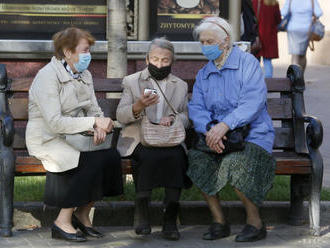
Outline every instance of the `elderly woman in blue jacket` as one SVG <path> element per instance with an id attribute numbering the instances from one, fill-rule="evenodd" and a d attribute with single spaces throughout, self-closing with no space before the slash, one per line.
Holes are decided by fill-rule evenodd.
<path id="1" fill-rule="evenodd" d="M 260 217 L 258 208 L 261 204 L 271 186 L 274 177 L 275 163 L 271 153 L 274 139 L 274 131 L 271 119 L 267 111 L 266 101 L 267 91 L 262 71 L 258 62 L 253 55 L 244 52 L 236 47 L 232 47 L 232 28 L 224 19 L 217 17 L 210 17 L 205 19 L 195 28 L 194 33 L 201 44 L 203 54 L 208 58 L 209 62 L 198 72 L 194 86 L 192 98 L 188 106 L 189 116 L 193 123 L 196 132 L 205 135 L 206 145 L 211 152 L 195 148 L 191 149 L 188 154 L 189 162 L 188 176 L 201 191 L 208 205 L 213 217 L 213 221 L 208 232 L 203 235 L 203 239 L 212 240 L 226 237 L 230 235 L 230 227 L 223 214 L 217 193 L 228 183 L 232 186 L 244 205 L 247 213 L 246 224 L 243 229 L 236 237 L 235 241 L 239 242 L 256 241 L 266 237 L 266 228 Z M 243 150 L 223 154 L 225 148 L 226 132 L 248 125 L 249 131 L 245 139 L 245 146 Z"/>

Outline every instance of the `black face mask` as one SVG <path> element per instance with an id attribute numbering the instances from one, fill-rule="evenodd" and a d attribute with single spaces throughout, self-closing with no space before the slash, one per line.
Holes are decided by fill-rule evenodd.
<path id="1" fill-rule="evenodd" d="M 171 71 L 171 65 L 159 68 L 149 62 L 148 67 L 148 69 L 152 77 L 153 77 L 157 80 L 161 80 L 167 77 Z"/>

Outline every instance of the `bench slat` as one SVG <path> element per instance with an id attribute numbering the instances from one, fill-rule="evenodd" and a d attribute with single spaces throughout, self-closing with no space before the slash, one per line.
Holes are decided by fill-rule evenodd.
<path id="1" fill-rule="evenodd" d="M 15 121 L 16 120 L 27 120 L 28 118 L 28 98 L 10 98 L 9 100 L 8 98 L 9 106 L 10 110 Z"/>
<path id="2" fill-rule="evenodd" d="M 291 128 L 282 128 L 276 127 L 275 130 L 275 138 L 274 142 L 273 149 L 293 149 L 294 147 L 294 138 L 293 129 Z"/>
<path id="3" fill-rule="evenodd" d="M 273 120 L 286 120 L 292 118 L 292 106 L 290 98 L 268 98 L 267 101 L 269 114 Z M 9 101 L 9 106 L 14 119 L 17 120 L 28 120 L 28 98 L 10 98 Z M 111 99 L 99 98 L 98 97 L 98 101 L 100 106 L 106 115 L 104 116 L 108 116 L 115 120 L 116 114 L 116 109 L 119 103 L 120 99 L 116 98 Z"/>
<path id="4" fill-rule="evenodd" d="M 282 152 L 280 153 L 273 153 L 274 156 L 277 162 L 276 169 L 276 174 L 280 175 L 295 174 L 311 174 L 311 163 L 308 157 L 302 155 L 298 155 L 294 153 L 288 153 Z M 40 161 L 33 157 L 17 156 L 16 161 L 16 173 L 21 174 L 40 173 L 44 173 L 46 172 L 43 167 Z M 122 159 L 122 170 L 123 174 L 132 174 L 131 162 L 129 159 Z"/>
<path id="5" fill-rule="evenodd" d="M 292 119 L 292 102 L 290 98 L 268 98 L 267 100 L 268 110 L 269 114 L 273 120 L 283 120 Z"/>
<path id="6" fill-rule="evenodd" d="M 287 78 L 267 78 L 265 80 L 267 87 L 268 92 L 290 92 L 292 91 L 291 86 L 292 86 L 291 81 Z M 182 79 L 187 82 L 188 86 L 188 91 L 191 92 L 192 92 L 193 86 L 195 79 L 190 79 L 186 80 Z"/>
<path id="7" fill-rule="evenodd" d="M 24 127 L 15 127 L 15 132 L 13 146 L 14 149 L 26 149 L 25 136 L 25 132 L 26 128 Z"/>
<path id="8" fill-rule="evenodd" d="M 311 174 L 312 170 L 312 165 L 310 160 L 308 156 L 307 155 L 297 154 L 294 152 L 274 152 L 273 155 L 275 157 L 276 161 L 276 174 L 280 175 L 301 174 Z"/>
<path id="9" fill-rule="evenodd" d="M 100 92 L 106 92 L 110 91 L 115 92 L 120 92 L 122 88 L 121 89 L 121 84 L 122 78 L 107 79 L 99 78 L 94 78 L 94 87 L 95 91 Z M 270 78 L 265 80 L 267 86 L 268 92 L 291 92 L 291 81 L 287 78 Z M 13 79 L 11 89 L 16 92 L 27 92 L 31 84 L 32 84 L 33 78 L 17 78 Z M 187 82 L 189 92 L 192 92 L 193 86 L 195 79 L 182 79 Z"/>
<path id="10" fill-rule="evenodd" d="M 294 141 L 293 130 L 290 128 L 275 128 L 275 134 L 274 149 L 293 149 L 294 147 Z M 25 127 L 15 127 L 15 134 L 13 148 L 16 149 L 26 149 L 25 138 Z M 189 132 L 188 135 L 189 137 Z"/>
<path id="11" fill-rule="evenodd" d="M 267 87 L 268 92 L 291 92 L 292 90 L 292 85 L 291 81 L 287 78 L 266 78 L 265 80 Z"/>
<path id="12" fill-rule="evenodd" d="M 9 104 L 10 110 L 15 121 L 16 120 L 27 120 L 28 118 L 28 99 L 26 98 L 13 98 L 9 99 Z M 106 116 L 111 118 L 116 121 L 116 109 L 120 99 L 111 99 L 97 98 L 99 104 L 105 115 Z"/>
<path id="13" fill-rule="evenodd" d="M 102 79 L 104 78 L 94 78 L 94 90 L 97 92 L 110 92 L 108 91 L 115 92 L 119 92 L 122 90 L 121 83 L 122 79 L 120 78 Z M 12 80 L 11 90 L 15 92 L 28 92 L 29 88 L 33 81 L 33 78 L 18 78 Z"/>

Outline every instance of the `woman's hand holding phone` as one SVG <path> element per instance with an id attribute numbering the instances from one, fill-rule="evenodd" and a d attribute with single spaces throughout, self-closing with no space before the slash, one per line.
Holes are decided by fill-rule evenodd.
<path id="1" fill-rule="evenodd" d="M 159 97 L 155 90 L 151 89 L 145 89 L 143 93 L 141 94 L 141 98 L 135 103 L 133 105 L 133 113 L 136 114 L 140 114 L 145 108 L 158 103 L 159 101 Z"/>

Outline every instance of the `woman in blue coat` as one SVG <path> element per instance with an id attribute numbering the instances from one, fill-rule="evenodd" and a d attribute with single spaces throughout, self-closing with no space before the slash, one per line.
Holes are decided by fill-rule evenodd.
<path id="1" fill-rule="evenodd" d="M 208 232 L 203 235 L 203 239 L 212 240 L 230 236 L 230 228 L 222 212 L 217 194 L 228 182 L 233 187 L 245 206 L 247 215 L 247 223 L 243 229 L 236 237 L 237 242 L 257 241 L 266 237 L 266 228 L 260 218 L 258 208 L 264 199 L 266 194 L 271 187 L 274 176 L 275 162 L 271 154 L 274 140 L 274 131 L 271 119 L 268 113 L 266 104 L 267 92 L 262 71 L 258 61 L 253 55 L 244 52 L 236 47 L 232 47 L 232 28 L 224 19 L 217 17 L 205 18 L 202 23 L 195 28 L 194 32 L 201 45 L 203 54 L 208 58 L 209 62 L 198 72 L 194 86 L 192 99 L 188 105 L 189 116 L 193 123 L 196 132 L 205 135 L 206 145 L 212 152 L 208 152 L 195 148 L 190 150 L 188 155 L 189 163 L 188 175 L 194 183 L 201 191 L 208 204 L 213 217 L 213 221 Z M 249 132 L 245 140 L 246 144 L 244 150 L 222 154 L 225 148 L 224 143 L 227 131 L 249 125 Z M 209 125 L 216 122 L 219 124 Z"/>

